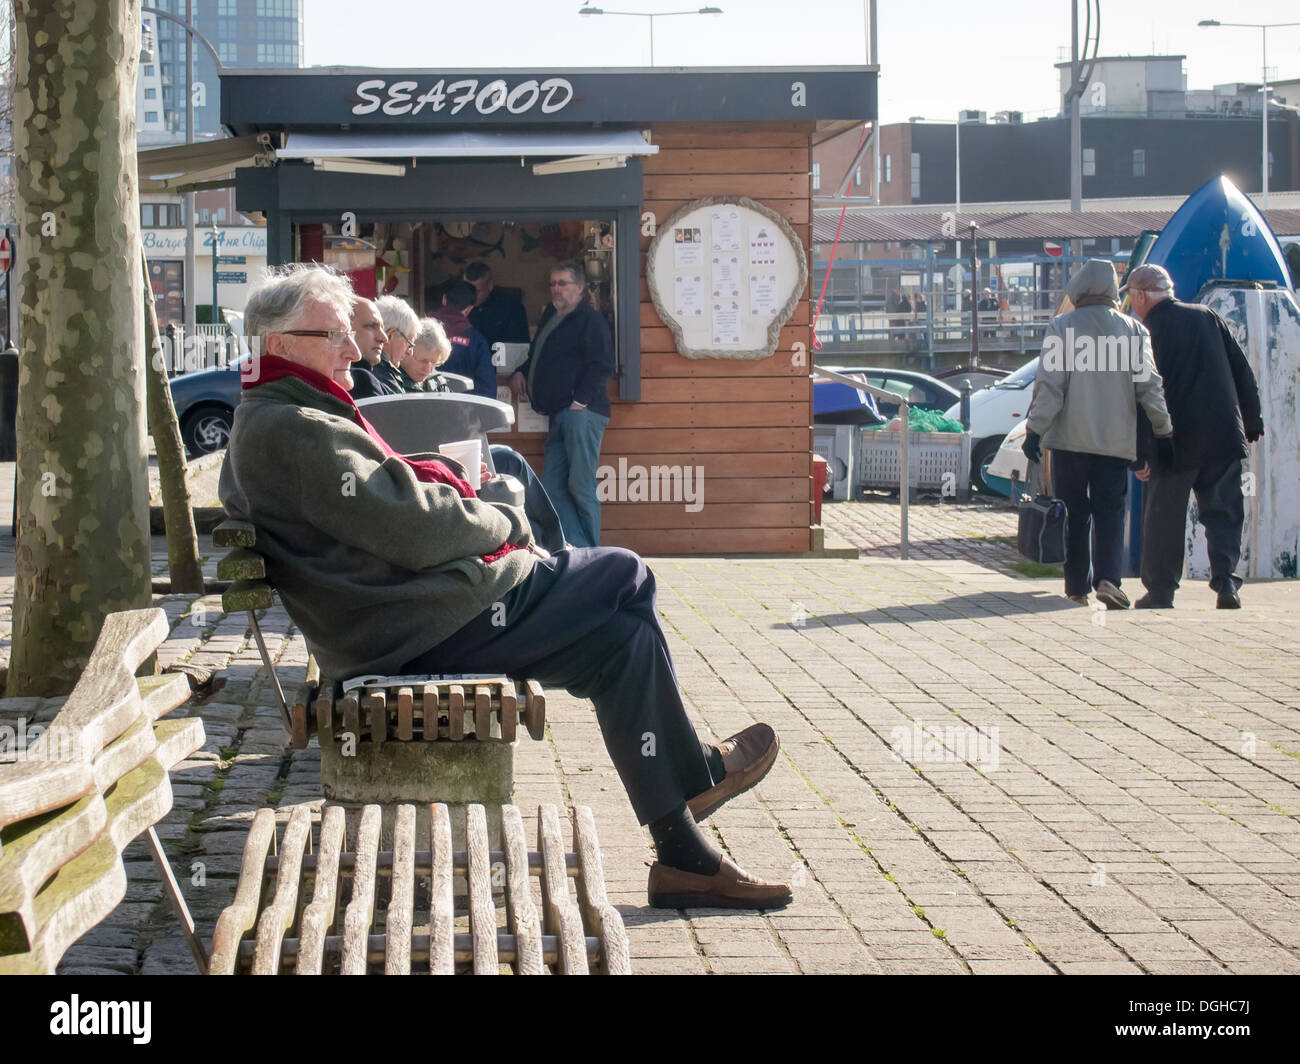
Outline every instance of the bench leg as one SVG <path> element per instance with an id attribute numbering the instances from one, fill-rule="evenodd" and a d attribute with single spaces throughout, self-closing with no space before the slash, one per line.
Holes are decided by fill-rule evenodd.
<path id="1" fill-rule="evenodd" d="M 209 958 L 206 948 L 197 933 L 194 921 L 180 890 L 179 885 L 153 826 L 149 826 L 147 836 L 153 860 L 162 877 L 164 887 L 175 914 L 185 934 L 190 948 L 201 974 L 205 975 L 209 974 Z"/>
<path id="2" fill-rule="evenodd" d="M 273 664 L 269 656 L 255 611 L 249 609 L 248 614 L 257 645 L 280 705 L 284 727 L 292 735 L 293 729 L 289 707 Z"/>

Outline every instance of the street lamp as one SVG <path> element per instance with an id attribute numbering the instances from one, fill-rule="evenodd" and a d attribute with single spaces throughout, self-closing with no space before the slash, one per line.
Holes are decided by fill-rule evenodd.
<path id="1" fill-rule="evenodd" d="M 207 38 L 192 25 L 193 0 L 186 0 L 186 19 L 151 6 L 142 6 L 141 11 L 180 26 L 186 32 L 186 144 L 194 143 L 193 85 L 194 78 L 193 43 L 196 39 L 208 50 L 219 74 L 223 68 L 216 49 Z M 195 304 L 197 293 L 195 253 L 195 195 L 192 190 L 186 193 L 187 241 L 185 273 L 186 335 L 191 338 L 196 332 L 196 317 Z"/>
<path id="2" fill-rule="evenodd" d="M 1268 130 L 1269 104 L 1269 94 L 1267 64 L 1267 29 L 1300 26 L 1300 22 L 1263 24 L 1251 23 L 1225 23 L 1212 19 L 1198 21 L 1198 27 L 1216 27 L 1257 28 L 1261 29 L 1263 66 L 1262 73 L 1262 179 L 1261 208 L 1268 209 L 1269 174 Z"/>
<path id="3" fill-rule="evenodd" d="M 715 6 L 706 6 L 695 10 L 660 12 L 649 13 L 645 12 L 615 11 L 602 9 L 591 5 L 586 5 L 579 10 L 578 14 L 584 17 L 608 15 L 635 17 L 644 17 L 649 20 L 650 38 L 650 66 L 654 67 L 654 18 L 659 17 L 668 17 L 686 15 L 723 15 L 722 9 Z"/>

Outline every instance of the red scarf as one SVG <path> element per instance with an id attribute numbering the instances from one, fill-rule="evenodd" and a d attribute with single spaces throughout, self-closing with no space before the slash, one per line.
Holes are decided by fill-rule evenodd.
<path id="1" fill-rule="evenodd" d="M 477 498 L 477 493 L 470 483 L 455 474 L 449 466 L 437 460 L 413 460 L 397 453 L 364 417 L 348 392 L 332 379 L 301 365 L 280 357 L 263 354 L 260 360 L 259 373 L 255 379 L 244 379 L 241 390 L 246 390 L 287 377 L 296 377 L 314 388 L 343 402 L 349 407 L 352 420 L 381 448 L 387 457 L 396 457 L 410 467 L 417 479 L 425 483 L 440 483 L 453 487 L 462 498 Z M 491 562 L 523 547 L 506 543 L 495 551 L 483 556 L 483 560 Z"/>

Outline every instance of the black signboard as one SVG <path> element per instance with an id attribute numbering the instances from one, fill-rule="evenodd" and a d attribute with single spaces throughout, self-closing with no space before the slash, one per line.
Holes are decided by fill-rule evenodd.
<path id="1" fill-rule="evenodd" d="M 303 126 L 412 129 L 449 128 L 498 128 L 503 126 L 649 122 L 870 120 L 876 115 L 876 71 L 867 67 L 828 67 L 811 70 L 792 68 L 495 71 L 362 69 L 324 74 L 307 70 L 229 73 L 221 76 L 222 121 L 238 134 Z"/>

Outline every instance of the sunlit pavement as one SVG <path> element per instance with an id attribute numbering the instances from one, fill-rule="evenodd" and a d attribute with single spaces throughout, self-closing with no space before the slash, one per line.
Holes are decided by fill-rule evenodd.
<path id="1" fill-rule="evenodd" d="M 783 751 L 767 780 L 707 821 L 720 846 L 752 873 L 793 880 L 796 901 L 780 913 L 670 912 L 647 909 L 644 884 L 652 854 L 604 750 L 590 704 L 550 691 L 547 741 L 517 744 L 515 800 L 527 816 L 542 802 L 590 804 L 597 818 L 610 893 L 629 927 L 634 967 L 639 972 L 1152 972 L 1300 972 L 1300 666 L 1294 649 L 1300 606 L 1296 583 L 1247 585 L 1240 612 L 1218 612 L 1205 586 L 1184 586 L 1173 611 L 1095 613 L 1063 599 L 1059 580 L 1029 580 L 1011 570 L 1005 514 L 974 515 L 929 513 L 939 557 L 806 560 L 663 559 L 652 563 L 682 688 L 701 730 L 720 739 L 759 719 L 778 729 Z M 318 750 L 284 751 L 275 709 L 243 616 L 222 617 L 219 598 L 160 597 L 173 623 L 162 664 L 189 657 L 220 669 L 226 687 L 199 707 L 210 740 L 204 752 L 175 772 L 177 808 L 160 829 L 205 934 L 232 896 L 244 829 L 270 793 L 280 806 L 319 800 Z M 134 849 L 126 903 L 66 954 L 64 970 L 188 971 L 194 969 L 142 850 Z M 301 678 L 306 648 L 278 608 L 263 622 L 289 685 Z M 892 507 L 841 503 L 826 526 L 852 530 L 897 519 Z M 13 540 L 0 535 L 4 579 L 3 652 L 7 656 Z M 0 715 L 48 718 L 54 704 L 8 702 Z M 201 887 L 184 878 L 196 861 L 205 869 Z M 165 570 L 163 541 L 155 540 L 156 571 Z M 896 546 L 896 523 L 878 535 Z"/>

